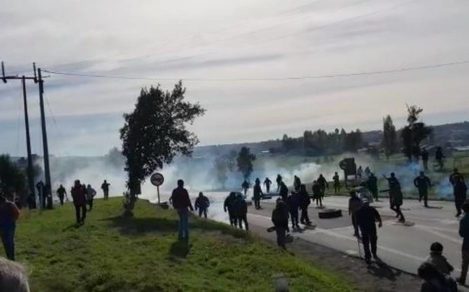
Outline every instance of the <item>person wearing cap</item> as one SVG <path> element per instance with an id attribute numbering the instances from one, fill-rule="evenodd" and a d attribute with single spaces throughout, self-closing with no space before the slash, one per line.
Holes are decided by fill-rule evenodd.
<path id="1" fill-rule="evenodd" d="M 6 197 L 0 194 L 0 234 L 7 258 L 13 261 L 15 260 L 15 240 L 16 220 L 18 219 L 20 212 L 14 203 L 6 199 Z"/>
<path id="2" fill-rule="evenodd" d="M 461 285 L 465 285 L 466 279 L 467 274 L 469 266 L 469 201 L 466 200 L 462 206 L 464 213 L 464 217 L 460 220 L 459 229 L 459 235 L 463 238 L 462 251 L 462 261 L 461 274 L 458 281 Z"/>
<path id="3" fill-rule="evenodd" d="M 371 255 L 375 260 L 379 260 L 377 253 L 377 238 L 376 221 L 378 222 L 378 226 L 382 228 L 382 221 L 380 215 L 377 210 L 369 205 L 369 201 L 367 199 L 363 199 L 363 205 L 356 213 L 356 219 L 361 233 L 362 239 L 362 243 L 364 248 L 365 254 L 365 260 L 367 264 L 371 264 Z"/>
<path id="4" fill-rule="evenodd" d="M 446 257 L 442 255 L 443 250 L 443 246 L 440 242 L 435 242 L 431 244 L 430 249 L 430 254 L 426 261 L 427 262 L 431 264 L 441 273 L 445 275 L 449 275 L 454 269 L 452 265 L 447 261 Z"/>

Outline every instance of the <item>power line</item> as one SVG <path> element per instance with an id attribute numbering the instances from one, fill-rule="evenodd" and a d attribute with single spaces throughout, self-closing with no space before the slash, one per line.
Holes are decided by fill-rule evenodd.
<path id="1" fill-rule="evenodd" d="M 112 75 L 97 74 L 91 73 L 86 73 L 64 72 L 44 69 L 43 71 L 51 74 L 75 77 L 95 78 L 112 79 L 142 80 L 159 81 L 175 81 L 180 80 L 198 82 L 219 82 L 242 81 L 282 81 L 299 80 L 316 79 L 341 78 L 359 76 L 379 75 L 415 71 L 429 70 L 438 68 L 455 66 L 469 64 L 469 60 L 464 60 L 460 61 L 456 61 L 452 62 L 431 64 L 419 66 L 404 67 L 392 69 L 387 69 L 375 71 L 369 71 L 346 73 L 340 73 L 320 75 L 308 75 L 284 77 L 260 78 L 196 78 L 190 77 L 172 78 L 164 77 L 160 78 L 156 77 L 142 77 L 134 76 Z"/>

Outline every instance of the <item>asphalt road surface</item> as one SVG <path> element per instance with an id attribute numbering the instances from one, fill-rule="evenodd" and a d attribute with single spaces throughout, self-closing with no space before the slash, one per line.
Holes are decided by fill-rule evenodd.
<path id="1" fill-rule="evenodd" d="M 459 221 L 455 216 L 455 210 L 453 202 L 429 201 L 430 208 L 424 208 L 423 204 L 415 200 L 405 200 L 402 209 L 407 221 L 415 224 L 411 226 L 404 225 L 396 221 L 394 212 L 389 209 L 389 203 L 386 199 L 382 201 L 373 203 L 372 206 L 376 207 L 383 219 L 383 227 L 378 230 L 378 256 L 387 264 L 407 272 L 415 274 L 419 266 L 428 256 L 431 243 L 437 241 L 444 245 L 444 254 L 455 268 L 454 276 L 459 276 L 461 261 L 461 252 L 462 240 L 458 235 Z M 312 204 L 309 209 L 310 218 L 317 227 L 313 230 L 305 230 L 300 233 L 292 233 L 294 237 L 298 237 L 308 241 L 326 246 L 351 255 L 363 255 L 363 248 L 358 246 L 357 238 L 353 236 L 353 229 L 348 212 L 348 197 L 326 197 L 323 203 L 326 208 L 342 209 L 343 217 L 331 219 L 318 219 L 318 209 Z M 267 228 L 272 226 L 270 218 L 274 205 L 272 201 L 268 202 L 264 201 L 261 205 L 263 209 L 259 211 L 250 206 L 248 219 L 251 224 Z"/>

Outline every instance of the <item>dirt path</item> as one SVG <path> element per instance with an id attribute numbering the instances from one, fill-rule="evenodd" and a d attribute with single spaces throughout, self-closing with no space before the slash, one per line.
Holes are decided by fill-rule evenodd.
<path id="1" fill-rule="evenodd" d="M 319 264 L 329 270 L 337 272 L 347 276 L 347 277 L 358 289 L 358 291 L 387 291 L 391 292 L 404 291 L 420 291 L 421 280 L 415 276 L 398 270 L 388 266 L 384 263 L 379 265 L 374 263 L 368 267 L 362 259 L 344 254 L 332 249 L 300 239 L 295 238 L 293 242 L 287 245 L 288 250 L 298 256 Z M 269 233 L 263 228 L 254 225 L 250 225 L 250 229 L 257 235 L 271 243 L 276 244 L 275 233 Z"/>

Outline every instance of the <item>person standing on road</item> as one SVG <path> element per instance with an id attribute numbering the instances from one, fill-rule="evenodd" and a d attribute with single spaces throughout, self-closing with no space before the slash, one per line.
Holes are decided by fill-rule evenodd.
<path id="1" fill-rule="evenodd" d="M 235 214 L 235 209 L 236 193 L 234 192 L 230 192 L 230 193 L 224 202 L 224 211 L 225 213 L 228 212 L 230 223 L 231 226 L 236 227 L 237 225 L 237 220 Z"/>
<path id="2" fill-rule="evenodd" d="M 76 223 L 79 224 L 84 224 L 84 222 L 86 218 L 86 199 L 85 190 L 82 185 L 81 186 L 80 180 L 75 180 L 74 186 L 73 186 L 71 190 L 71 194 L 73 202 L 75 208 L 76 218 Z"/>
<path id="3" fill-rule="evenodd" d="M 323 208 L 322 200 L 322 196 L 321 187 L 317 181 L 314 181 L 312 185 L 313 199 L 315 200 L 316 204 L 316 206 L 318 206 L 321 208 Z"/>
<path id="4" fill-rule="evenodd" d="M 109 197 L 109 187 L 110 185 L 105 179 L 101 186 L 101 188 L 103 191 L 104 200 L 107 200 Z"/>
<path id="5" fill-rule="evenodd" d="M 375 208 L 370 206 L 368 201 L 364 199 L 363 205 L 356 213 L 356 219 L 361 233 L 362 239 L 362 243 L 364 248 L 365 256 L 365 260 L 367 264 L 371 264 L 371 255 L 375 260 L 379 260 L 377 253 L 377 238 L 376 221 L 378 222 L 378 226 L 382 228 L 382 223 L 381 216 Z M 371 246 L 371 252 L 369 251 Z"/>
<path id="6" fill-rule="evenodd" d="M 288 188 L 284 182 L 282 181 L 280 181 L 279 195 L 282 199 L 285 203 L 286 202 L 288 195 Z"/>
<path id="7" fill-rule="evenodd" d="M 378 181 L 376 176 L 372 173 L 371 172 L 366 183 L 366 186 L 371 193 L 375 201 L 379 201 L 378 198 Z"/>
<path id="8" fill-rule="evenodd" d="M 191 203 L 188 192 L 184 187 L 184 182 L 181 178 L 177 182 L 177 187 L 173 191 L 170 199 L 172 202 L 174 210 L 175 208 L 179 216 L 178 233 L 178 239 L 188 241 L 189 239 L 189 228 L 188 224 L 189 210 L 193 211 L 192 203 Z"/>
<path id="9" fill-rule="evenodd" d="M 278 246 L 285 250 L 286 250 L 286 232 L 289 231 L 288 222 L 288 207 L 282 199 L 278 198 L 276 202 L 276 208 L 272 211 L 272 215 L 271 219 L 275 227 L 277 238 L 277 242 Z"/>
<path id="10" fill-rule="evenodd" d="M 250 186 L 249 182 L 246 180 L 245 179 L 241 185 L 242 188 L 244 193 L 244 195 L 245 197 Z"/>
<path id="11" fill-rule="evenodd" d="M 317 184 L 318 183 L 320 187 L 321 197 L 323 198 L 325 195 L 326 187 L 328 190 L 329 186 L 327 181 L 322 174 L 320 174 L 317 180 Z"/>
<path id="12" fill-rule="evenodd" d="M 421 171 L 419 176 L 414 179 L 414 183 L 415 187 L 417 187 L 419 194 L 419 201 L 420 203 L 423 197 L 425 207 L 428 207 L 428 190 L 432 185 L 430 180 L 428 176 L 427 177 L 423 171 Z"/>
<path id="13" fill-rule="evenodd" d="M 341 188 L 339 174 L 338 176 L 338 172 L 335 172 L 335 173 L 332 179 L 333 179 L 334 187 L 334 193 L 337 194 L 339 193 Z"/>
<path id="14" fill-rule="evenodd" d="M 64 199 L 66 195 L 66 190 L 61 183 L 60 185 L 56 192 L 58 196 L 61 206 L 63 206 L 64 202 Z"/>
<path id="15" fill-rule="evenodd" d="M 459 173 L 458 168 L 454 168 L 452 173 L 451 173 L 449 177 L 449 181 L 453 187 L 456 182 L 457 177 L 461 177 L 463 181 L 464 179 L 463 174 Z"/>
<path id="16" fill-rule="evenodd" d="M 5 196 L 0 195 L 0 234 L 7 258 L 13 261 L 15 260 L 15 239 L 16 221 L 19 217 L 20 211 L 13 202 L 7 200 Z"/>
<path id="17" fill-rule="evenodd" d="M 203 214 L 205 219 L 206 217 L 207 219 L 207 211 L 210 204 L 208 197 L 204 196 L 202 192 L 199 192 L 199 196 L 197 198 L 195 202 L 195 208 L 196 212 L 198 209 L 199 213 L 199 217 L 202 217 Z"/>
<path id="18" fill-rule="evenodd" d="M 257 210 L 261 209 L 260 202 L 262 195 L 263 195 L 261 186 L 259 177 L 255 180 L 255 184 L 253 188 L 253 197 L 255 205 L 255 209 Z"/>
<path id="19" fill-rule="evenodd" d="M 455 206 L 457 211 L 456 217 L 459 217 L 461 214 L 461 209 L 463 204 L 466 200 L 467 192 L 467 187 L 462 176 L 455 176 L 454 179 L 453 189 Z"/>
<path id="20" fill-rule="evenodd" d="M 306 187 L 303 183 L 300 188 L 300 192 L 298 193 L 298 197 L 299 205 L 301 212 L 300 222 L 305 225 L 311 225 L 312 223 L 310 220 L 308 213 L 308 208 L 311 202 L 310 196 L 307 192 Z"/>
<path id="21" fill-rule="evenodd" d="M 240 229 L 243 229 L 243 223 L 244 221 L 245 230 L 248 231 L 249 229 L 247 218 L 247 209 L 248 211 L 247 203 L 244 198 L 240 193 L 236 197 L 234 204 L 235 212 L 235 216 L 238 223 Z"/>
<path id="22" fill-rule="evenodd" d="M 283 180 L 281 175 L 279 173 L 276 178 L 277 188 L 277 192 L 281 191 L 280 190 L 282 180 Z"/>
<path id="23" fill-rule="evenodd" d="M 421 156 L 422 161 L 425 172 L 426 171 L 428 170 L 428 165 L 429 155 L 428 151 L 424 148 L 423 148 L 420 154 Z"/>
<path id="24" fill-rule="evenodd" d="M 89 207 L 88 211 L 91 211 L 93 207 L 93 204 L 94 198 L 96 195 L 96 190 L 93 188 L 92 188 L 90 184 L 88 184 L 86 190 L 87 203 Z"/>
<path id="25" fill-rule="evenodd" d="M 462 251 L 462 262 L 461 273 L 458 281 L 461 285 L 465 285 L 469 264 L 469 201 L 467 201 L 461 206 L 464 211 L 464 215 L 459 224 L 459 235 L 463 238 Z"/>
<path id="26" fill-rule="evenodd" d="M 350 196 L 348 208 L 348 212 L 351 217 L 352 223 L 354 230 L 354 236 L 358 238 L 360 237 L 357 219 L 356 217 L 357 211 L 361 208 L 363 204 L 362 201 L 357 195 L 355 191 L 350 191 Z"/>
<path id="27" fill-rule="evenodd" d="M 263 183 L 264 184 L 266 189 L 266 193 L 268 194 L 270 193 L 270 189 L 272 182 L 268 177 L 266 177 Z"/>
<path id="28" fill-rule="evenodd" d="M 301 181 L 299 177 L 295 175 L 294 178 L 294 182 L 293 187 L 294 185 L 294 191 L 297 192 L 299 191 L 301 185 Z"/>
<path id="29" fill-rule="evenodd" d="M 400 183 L 397 178 L 396 178 L 394 173 L 391 173 L 391 174 L 390 178 L 385 177 L 388 181 L 389 190 L 390 208 L 392 210 L 396 213 L 396 217 L 399 218 L 399 222 L 403 223 L 405 222 L 405 218 L 401 210 L 400 211 L 400 207 L 403 203 L 403 196 Z"/>
<path id="30" fill-rule="evenodd" d="M 286 202 L 291 219 L 292 225 L 292 229 L 295 230 L 299 230 L 300 228 L 298 223 L 299 217 L 298 211 L 299 205 L 299 193 L 295 192 L 291 192 L 287 199 L 287 202 Z"/>

